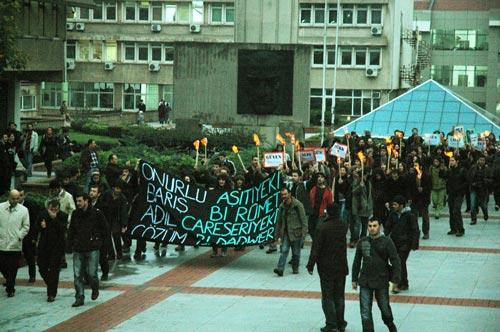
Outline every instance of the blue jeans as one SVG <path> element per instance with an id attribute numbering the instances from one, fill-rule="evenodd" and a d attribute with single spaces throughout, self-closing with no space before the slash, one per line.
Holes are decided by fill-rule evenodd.
<path id="1" fill-rule="evenodd" d="M 350 241 L 351 243 L 355 243 L 361 238 L 359 237 L 363 237 L 367 235 L 367 231 L 368 217 L 353 215 L 352 214 L 352 219 L 350 220 L 349 225 L 351 236 Z"/>
<path id="2" fill-rule="evenodd" d="M 33 155 L 33 152 L 29 151 L 24 151 L 24 157 L 22 161 L 24 167 L 26 168 L 27 176 L 30 177 L 32 176 Z"/>
<path id="3" fill-rule="evenodd" d="M 73 253 L 74 284 L 76 292 L 75 298 L 79 298 L 84 299 L 84 282 L 83 284 L 84 274 L 88 276 L 90 284 L 92 290 L 98 290 L 99 286 L 98 270 L 99 256 L 99 250 L 93 250 L 95 251 L 77 252 Z"/>
<path id="4" fill-rule="evenodd" d="M 370 332 L 374 331 L 374 327 L 372 315 L 373 293 L 377 301 L 378 306 L 381 312 L 383 322 L 384 322 L 391 332 L 397 331 L 396 327 L 393 321 L 393 317 L 389 301 L 389 291 L 388 287 L 380 289 L 373 289 L 364 287 L 360 287 L 360 292 L 359 296 L 360 300 L 360 308 L 363 330 L 363 332 Z"/>
<path id="5" fill-rule="evenodd" d="M 481 208 L 484 217 L 488 218 L 488 212 L 487 201 L 488 193 L 484 194 L 479 194 L 475 191 L 471 191 L 470 193 L 471 199 L 471 220 L 473 221 L 477 221 L 477 215 L 479 211 L 479 208 Z"/>
<path id="6" fill-rule="evenodd" d="M 284 270 L 286 262 L 290 249 L 292 249 L 292 266 L 294 269 L 298 268 L 300 259 L 301 239 L 296 240 L 291 242 L 286 234 L 282 239 L 282 243 L 280 247 L 280 256 L 277 268 L 280 270 Z"/>

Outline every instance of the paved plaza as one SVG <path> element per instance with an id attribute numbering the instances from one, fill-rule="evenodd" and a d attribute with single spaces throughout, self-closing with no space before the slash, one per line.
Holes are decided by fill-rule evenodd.
<path id="1" fill-rule="evenodd" d="M 310 277 L 305 268 L 311 244 L 307 244 L 302 252 L 300 274 L 294 276 L 289 267 L 280 279 L 272 272 L 278 260 L 278 254 L 268 254 L 256 247 L 251 247 L 242 252 L 229 251 L 229 256 L 222 258 L 210 258 L 209 248 L 188 248 L 179 255 L 171 244 L 159 257 L 154 255 L 152 244 L 148 244 L 147 258 L 143 261 L 136 262 L 128 257 L 112 265 L 109 281 L 101 283 L 101 293 L 97 301 L 90 301 L 90 291 L 86 289 L 86 301 L 84 307 L 72 308 L 74 296 L 71 256 L 68 255 L 68 268 L 62 270 L 59 292 L 55 302 L 47 303 L 44 283 L 38 278 L 35 284 L 27 284 L 28 272 L 26 267 L 19 270 L 15 298 L 7 298 L 4 292 L 0 293 L 0 331 L 103 331 L 107 330 L 126 331 L 317 331 L 325 324 L 321 308 L 319 278 L 316 272 Z M 490 202 L 490 219 L 484 222 L 480 214 L 477 225 L 469 226 L 470 218 L 465 214 L 466 233 L 464 237 L 447 236 L 449 218 L 431 219 L 430 240 L 421 240 L 421 250 L 411 252 L 408 262 L 410 290 L 390 297 L 398 331 L 450 332 L 455 331 L 500 331 L 500 214 Z M 346 284 L 346 309 L 347 331 L 362 331 L 357 293 L 350 288 L 350 275 Z M 386 331 L 375 304 L 373 309 L 376 331 Z M 348 259 L 351 266 L 355 249 L 348 249 Z"/>

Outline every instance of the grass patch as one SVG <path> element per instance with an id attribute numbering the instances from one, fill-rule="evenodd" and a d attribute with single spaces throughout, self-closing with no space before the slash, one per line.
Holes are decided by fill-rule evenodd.
<path id="1" fill-rule="evenodd" d="M 69 136 L 71 140 L 75 140 L 78 144 L 85 144 L 87 143 L 89 139 L 93 139 L 97 142 L 103 142 L 107 143 L 111 145 L 118 145 L 119 143 L 118 139 L 113 137 L 96 135 L 92 134 L 88 134 L 79 132 L 70 132 Z"/>

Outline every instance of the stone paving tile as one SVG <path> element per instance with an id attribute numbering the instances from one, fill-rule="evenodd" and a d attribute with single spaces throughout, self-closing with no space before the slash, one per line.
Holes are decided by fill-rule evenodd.
<path id="1" fill-rule="evenodd" d="M 72 308 L 71 305 L 74 301 L 74 289 L 58 289 L 58 295 L 53 303 L 46 303 L 46 289 L 32 287 L 16 286 L 16 295 L 12 298 L 7 298 L 3 292 L 0 295 L 0 331 L 41 331 L 80 314 L 98 305 L 106 302 L 120 294 L 118 291 L 100 291 L 99 298 L 95 301 L 90 301 L 90 291 L 86 289 L 86 299 L 84 307 Z"/>

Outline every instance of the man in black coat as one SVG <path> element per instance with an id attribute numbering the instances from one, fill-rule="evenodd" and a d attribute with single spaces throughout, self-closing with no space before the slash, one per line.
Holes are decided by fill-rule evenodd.
<path id="1" fill-rule="evenodd" d="M 348 274 L 346 234 L 347 230 L 346 226 L 340 219 L 340 214 L 341 206 L 338 204 L 329 204 L 327 207 L 327 218 L 324 223 L 318 226 L 311 250 L 307 267 L 308 272 L 312 275 L 315 263 L 317 265 L 320 278 L 322 297 L 322 306 L 326 321 L 326 326 L 320 331 L 344 331 L 348 323 L 344 320 L 345 302 L 345 281 Z"/>
<path id="2" fill-rule="evenodd" d="M 451 235 L 455 235 L 459 237 L 463 236 L 465 232 L 462 219 L 461 208 L 465 192 L 468 186 L 468 183 L 465 170 L 459 165 L 459 161 L 454 157 L 450 157 L 449 162 L 449 168 L 441 170 L 440 169 L 439 176 L 445 179 L 448 198 L 450 231 L 446 234 Z"/>
<path id="3" fill-rule="evenodd" d="M 104 172 L 107 182 L 111 188 L 112 187 L 113 187 L 115 183 L 120 177 L 122 174 L 122 169 L 118 164 L 118 158 L 116 154 L 110 154 L 108 157 L 108 163 L 106 167 Z"/>
<path id="4" fill-rule="evenodd" d="M 487 166 L 485 156 L 481 155 L 478 159 L 476 164 L 470 170 L 468 178 L 469 182 L 471 199 L 471 225 L 475 225 L 477 222 L 477 216 L 480 207 L 483 213 L 483 219 L 488 221 L 488 201 L 489 191 L 492 180 L 492 173 L 488 165 Z"/>
<path id="5" fill-rule="evenodd" d="M 45 282 L 47 287 L 47 302 L 53 302 L 57 294 L 58 284 L 61 265 L 61 256 L 63 255 L 65 247 L 65 236 L 67 225 L 68 215 L 59 210 L 60 204 L 58 200 L 51 200 L 48 204 L 47 210 L 41 213 L 36 227 L 39 231 L 40 237 L 38 244 L 38 255 L 37 260 L 40 274 Z"/>
<path id="6" fill-rule="evenodd" d="M 410 168 L 408 176 L 408 187 L 411 210 L 417 218 L 422 216 L 422 229 L 423 235 L 422 239 L 429 239 L 430 224 L 429 215 L 429 206 L 431 198 L 431 188 L 432 186 L 430 174 L 421 166 L 421 173 L 419 175 L 415 168 Z M 417 163 L 416 166 L 420 167 Z"/>
<path id="7" fill-rule="evenodd" d="M 26 193 L 22 187 L 17 188 L 20 194 L 20 199 L 19 203 L 27 208 L 29 213 L 30 221 L 30 228 L 27 235 L 23 239 L 22 249 L 23 255 L 25 259 L 28 266 L 29 279 L 29 283 L 34 283 L 36 279 L 36 248 L 37 236 L 38 236 L 36 224 L 40 210 L 37 205 L 30 200 L 31 199 L 26 199 Z"/>
<path id="8" fill-rule="evenodd" d="M 92 292 L 91 300 L 96 300 L 99 295 L 99 285 L 98 272 L 99 252 L 106 235 L 106 222 L 104 216 L 101 211 L 92 207 L 90 203 L 90 198 L 88 194 L 84 193 L 80 193 L 76 195 L 77 209 L 73 212 L 68 233 L 68 242 L 73 253 L 74 282 L 76 293 L 76 300 L 72 307 L 78 307 L 84 305 L 84 285 L 83 280 L 85 267 L 87 271 Z"/>
<path id="9" fill-rule="evenodd" d="M 416 216 L 412 213 L 411 208 L 405 207 L 406 199 L 402 196 L 395 196 L 392 201 L 392 210 L 387 219 L 384 229 L 385 235 L 390 237 L 396 248 L 401 264 L 401 281 L 399 285 L 393 288 L 393 293 L 398 293 L 399 291 L 408 289 L 408 276 L 406 262 L 409 256 L 410 250 L 417 250 L 419 245 L 419 230 Z"/>
<path id="10" fill-rule="evenodd" d="M 122 259 L 123 252 L 122 245 L 122 236 L 126 231 L 128 223 L 128 203 L 126 198 L 122 192 L 124 186 L 123 181 L 120 180 L 115 182 L 113 188 L 105 192 L 102 196 L 101 201 L 104 215 L 106 219 L 111 234 L 108 233 L 107 237 L 108 241 L 108 260 Z"/>
<path id="11" fill-rule="evenodd" d="M 394 244 L 390 238 L 380 234 L 380 229 L 381 223 L 377 220 L 370 220 L 368 223 L 368 237 L 364 237 L 358 241 L 352 269 L 352 287 L 356 290 L 360 285 L 360 307 L 363 331 L 374 331 L 373 320 L 371 311 L 374 293 L 381 313 L 383 321 L 388 328 L 390 332 L 396 332 L 397 329 L 393 321 L 393 316 L 389 301 L 389 280 L 396 284 L 399 284 L 401 268 L 400 261 Z M 390 270 L 389 261 L 392 267 L 392 274 Z"/>

